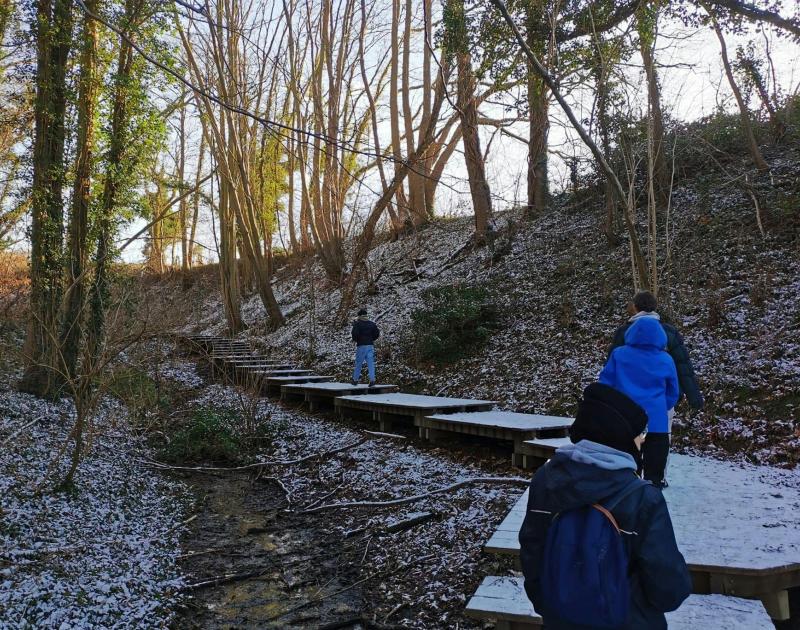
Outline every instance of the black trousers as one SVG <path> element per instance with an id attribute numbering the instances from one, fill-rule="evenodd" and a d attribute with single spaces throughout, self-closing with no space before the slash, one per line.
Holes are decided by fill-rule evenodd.
<path id="1" fill-rule="evenodd" d="M 643 478 L 657 484 L 664 480 L 665 472 L 670 445 L 670 433 L 648 433 L 642 446 L 643 472 Z"/>

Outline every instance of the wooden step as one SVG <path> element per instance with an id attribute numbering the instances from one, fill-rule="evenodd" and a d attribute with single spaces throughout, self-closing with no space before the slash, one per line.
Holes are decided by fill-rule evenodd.
<path id="1" fill-rule="evenodd" d="M 691 595 L 678 610 L 666 614 L 669 630 L 731 630 L 735 629 L 760 630 L 772 630 L 774 626 L 762 603 L 757 600 L 751 600 L 721 595 Z M 491 619 L 499 622 L 495 627 L 499 630 L 519 630 L 542 627 L 542 619 L 528 599 L 523 586 L 523 577 L 488 576 L 484 579 L 467 605 L 466 615 L 481 620 Z"/>
<path id="2" fill-rule="evenodd" d="M 536 438 L 523 441 L 518 444 L 516 450 L 521 459 L 516 463 L 526 469 L 535 469 L 539 467 L 552 457 L 556 450 L 571 443 L 569 437 L 553 437 L 549 438 Z"/>

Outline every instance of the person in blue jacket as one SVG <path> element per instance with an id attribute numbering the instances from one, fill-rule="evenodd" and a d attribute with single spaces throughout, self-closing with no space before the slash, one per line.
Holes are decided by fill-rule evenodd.
<path id="1" fill-rule="evenodd" d="M 677 609 L 691 592 L 691 578 L 684 558 L 677 547 L 671 520 L 662 492 L 649 483 L 632 492 L 624 494 L 636 474 L 640 444 L 650 439 L 650 435 L 643 436 L 648 420 L 645 412 L 627 396 L 609 386 L 593 383 L 586 388 L 570 433 L 571 444 L 557 450 L 552 458 L 535 473 L 531 483 L 526 515 L 519 534 L 521 567 L 525 578 L 524 585 L 527 594 L 548 630 L 588 630 L 589 626 L 576 625 L 562 619 L 551 610 L 542 595 L 543 558 L 548 531 L 555 514 L 595 503 L 606 502 L 617 494 L 624 495 L 611 512 L 621 529 L 628 533 L 625 538 L 628 554 L 630 603 L 627 622 L 619 630 L 665 630 L 667 625 L 664 613 Z"/>
<path id="2" fill-rule="evenodd" d="M 680 395 L 676 366 L 671 356 L 666 352 L 667 336 L 658 320 L 651 318 L 640 318 L 625 331 L 625 345 L 614 349 L 599 376 L 599 382 L 621 391 L 644 409 L 648 417 L 648 438 L 644 444 L 642 451 L 644 478 L 660 488 L 666 487 L 665 471 L 669 449 L 669 430 L 668 411 L 674 407 Z"/>
<path id="3" fill-rule="evenodd" d="M 352 327 L 351 334 L 352 339 L 356 344 L 356 350 L 355 363 L 351 382 L 354 386 L 359 382 L 364 362 L 367 363 L 368 369 L 369 385 L 374 386 L 376 377 L 375 372 L 374 343 L 380 336 L 380 332 L 376 324 L 368 318 L 368 311 L 362 308 L 358 313 L 358 319 L 354 320 Z"/>

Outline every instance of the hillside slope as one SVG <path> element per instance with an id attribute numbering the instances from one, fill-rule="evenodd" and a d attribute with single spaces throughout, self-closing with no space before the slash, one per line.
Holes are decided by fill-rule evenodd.
<path id="1" fill-rule="evenodd" d="M 525 411 L 571 414 L 582 387 L 594 379 L 603 365 L 613 329 L 625 320 L 625 306 L 632 293 L 626 242 L 611 249 L 599 229 L 600 200 L 575 203 L 563 198 L 550 214 L 528 222 L 516 210 L 498 213 L 494 261 L 489 248 L 459 253 L 471 233 L 470 218 L 435 222 L 415 233 L 379 245 L 369 255 L 371 285 L 361 287 L 357 306 L 366 306 L 377 319 L 383 333 L 378 346 L 379 380 L 395 382 L 412 391 L 496 399 L 505 407 Z M 787 151 L 770 159 L 774 167 L 771 183 L 758 190 L 765 236 L 760 234 L 751 197 L 724 177 L 702 177 L 675 188 L 669 231 L 672 252 L 669 294 L 669 315 L 685 337 L 708 404 L 703 412 L 692 412 L 683 404 L 678 408 L 677 445 L 726 456 L 744 456 L 751 461 L 793 466 L 800 458 L 800 247 L 800 169 L 796 155 Z M 331 322 L 341 294 L 314 261 L 292 261 L 277 274 L 276 291 L 287 318 L 287 326 L 271 334 L 263 333 L 264 312 L 257 295 L 245 300 L 243 312 L 250 329 L 241 335 L 260 347 L 311 365 L 320 373 L 347 380 L 353 356 L 348 326 L 338 328 Z M 424 289 L 450 285 L 486 287 L 500 316 L 500 323 L 480 350 L 451 364 L 417 364 L 412 354 L 411 314 L 422 306 Z M 183 297 L 191 312 L 183 332 L 225 332 L 224 319 L 217 294 L 204 283 Z"/>

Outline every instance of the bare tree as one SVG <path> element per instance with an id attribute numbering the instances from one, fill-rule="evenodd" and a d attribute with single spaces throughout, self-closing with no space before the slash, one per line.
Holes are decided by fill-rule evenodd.
<path id="1" fill-rule="evenodd" d="M 728 55 L 726 42 L 721 28 L 716 16 L 706 3 L 700 3 L 707 12 L 720 45 L 721 56 L 726 76 L 739 108 L 740 122 L 753 162 L 759 171 L 769 171 L 769 166 L 762 154 L 755 137 L 750 119 L 749 111 L 734 76 L 733 71 Z"/>

